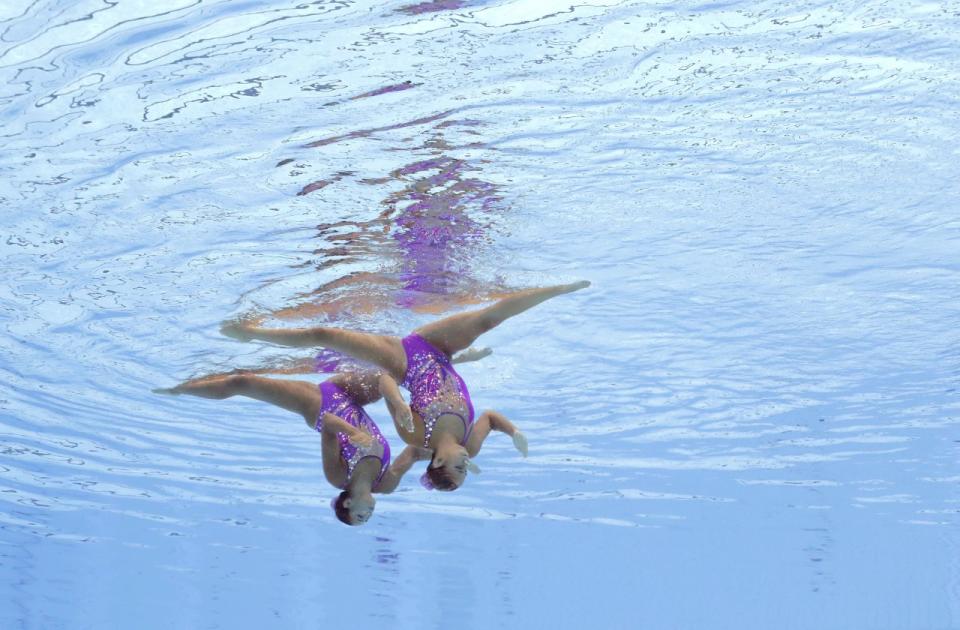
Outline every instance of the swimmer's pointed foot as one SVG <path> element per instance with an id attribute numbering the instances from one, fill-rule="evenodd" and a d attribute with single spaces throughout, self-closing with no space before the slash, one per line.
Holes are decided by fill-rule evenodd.
<path id="1" fill-rule="evenodd" d="M 583 280 L 578 282 L 573 283 L 566 285 L 567 291 L 572 292 L 586 288 L 592 285 L 590 281 Z"/>
<path id="2" fill-rule="evenodd" d="M 221 327 L 220 332 L 226 336 L 241 341 L 249 341 L 255 338 L 255 333 L 261 320 L 257 319 L 242 319 L 238 318 L 224 323 Z"/>
<path id="3" fill-rule="evenodd" d="M 159 393 L 163 393 L 175 395 L 186 394 L 211 399 L 223 399 L 228 398 L 237 393 L 236 388 L 241 382 L 244 377 L 238 374 L 217 374 L 191 379 L 164 391 L 153 390 Z"/>
<path id="4" fill-rule="evenodd" d="M 477 361 L 491 355 L 493 351 L 490 347 L 476 348 L 471 346 L 454 356 L 452 362 L 459 363 Z"/>
<path id="5" fill-rule="evenodd" d="M 521 453 L 525 459 L 528 455 L 528 442 L 526 437 L 521 430 L 516 430 L 512 436 L 513 443 L 516 449 Z"/>
<path id="6" fill-rule="evenodd" d="M 182 392 L 176 386 L 171 388 L 157 388 L 151 389 L 152 393 L 166 395 L 180 395 Z"/>

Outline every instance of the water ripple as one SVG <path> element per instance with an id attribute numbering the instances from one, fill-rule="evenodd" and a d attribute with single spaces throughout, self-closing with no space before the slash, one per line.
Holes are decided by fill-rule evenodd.
<path id="1" fill-rule="evenodd" d="M 956 548 L 960 358 L 956 203 L 960 15 L 946 2 L 653 3 L 595 0 L 561 7 L 533 0 L 252 2 L 179 0 L 162 6 L 82 0 L 0 5 L 0 110 L 3 285 L 0 289 L 0 552 L 10 606 L 0 613 L 4 627 L 125 626 L 156 617 L 164 627 L 304 625 L 306 619 L 409 619 L 407 605 L 440 576 L 444 596 L 416 619 L 424 625 L 461 614 L 464 627 L 597 624 L 594 613 L 571 604 L 562 617 L 545 597 L 616 602 L 647 593 L 643 607 L 607 606 L 606 625 L 767 627 L 794 618 L 797 628 L 876 625 L 872 610 L 896 627 L 954 627 L 960 618 Z M 584 277 L 593 288 L 542 305 L 483 338 L 495 354 L 463 369 L 478 406 L 502 409 L 529 434 L 531 457 L 521 461 L 503 436 L 492 436 L 480 457 L 484 472 L 454 494 L 427 493 L 411 480 L 380 503 L 368 528 L 340 528 L 328 511 L 317 437 L 298 420 L 255 402 L 166 399 L 149 389 L 209 371 L 284 365 L 311 357 L 262 344 L 239 344 L 217 335 L 220 321 L 246 311 L 400 333 L 455 308 L 456 300 Z M 674 605 L 676 592 L 705 595 L 710 613 Z M 122 588 L 136 613 L 102 605 L 102 593 Z M 115 567 L 94 593 L 85 577 L 104 561 Z M 178 612 L 155 608 L 169 600 L 186 602 Z M 757 575 L 778 575 L 756 592 Z M 776 616 L 753 604 L 775 601 Z"/>

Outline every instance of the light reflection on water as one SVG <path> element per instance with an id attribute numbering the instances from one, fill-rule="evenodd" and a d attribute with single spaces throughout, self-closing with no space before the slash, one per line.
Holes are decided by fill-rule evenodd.
<path id="1" fill-rule="evenodd" d="M 957 562 L 958 480 L 957 185 L 957 12 L 945 3 L 653 4 L 599 0 L 560 9 L 544 2 L 166 2 L 162 8 L 92 2 L 5 3 L 0 9 L 0 72 L 4 77 L 0 190 L 4 211 L 0 404 L 0 617 L 3 627 L 298 627 L 323 621 L 476 627 L 501 626 L 930 628 L 960 626 L 960 573 Z M 594 281 L 591 290 L 554 300 L 483 338 L 495 354 L 462 370 L 480 408 L 494 406 L 516 419 L 531 439 L 531 458 L 520 463 L 509 444 L 492 439 L 482 454 L 483 472 L 455 494 L 426 493 L 410 478 L 364 528 L 342 528 L 328 511 L 317 440 L 296 420 L 250 401 L 171 400 L 150 395 L 150 389 L 198 373 L 242 367 L 298 366 L 286 350 L 222 339 L 216 331 L 223 318 L 254 310 L 399 334 L 463 300 L 580 277 Z"/>

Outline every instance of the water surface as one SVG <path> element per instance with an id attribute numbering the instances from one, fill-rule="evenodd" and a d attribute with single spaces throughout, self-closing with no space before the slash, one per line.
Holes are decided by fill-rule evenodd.
<path id="1" fill-rule="evenodd" d="M 958 398 L 960 367 L 958 103 L 960 11 L 950 2 L 643 2 L 592 0 L 571 5 L 525 0 L 403 2 L 169 1 L 160 5 L 52 0 L 5 2 L 0 9 L 0 198 L 3 209 L 0 360 L 0 617 L 3 627 L 298 627 L 325 623 L 412 627 L 898 628 L 952 628 L 960 625 Z M 157 397 L 150 389 L 214 370 L 259 367 L 310 355 L 220 337 L 221 320 L 254 311 L 398 334 L 429 320 L 462 297 L 583 278 L 592 289 L 556 299 L 485 336 L 495 354 L 462 370 L 479 408 L 495 407 L 514 419 L 531 439 L 531 457 L 521 462 L 505 438 L 490 438 L 479 460 L 484 471 L 454 494 L 427 493 L 411 476 L 362 529 L 335 522 L 319 461 L 319 440 L 296 418 L 258 403 Z"/>

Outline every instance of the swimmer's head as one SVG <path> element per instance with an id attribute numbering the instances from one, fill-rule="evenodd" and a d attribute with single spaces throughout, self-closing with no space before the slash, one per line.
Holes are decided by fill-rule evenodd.
<path id="1" fill-rule="evenodd" d="M 453 491 L 460 487 L 465 479 L 469 464 L 469 458 L 466 449 L 459 444 L 453 447 L 445 449 L 441 448 L 436 451 L 424 475 L 421 479 L 421 483 L 429 489 L 435 489 L 443 491 Z"/>
<path id="2" fill-rule="evenodd" d="M 330 502 L 338 520 L 346 524 L 354 526 L 364 524 L 369 520 L 373 513 L 375 505 L 375 500 L 371 494 L 363 495 L 352 495 L 349 490 L 345 490 Z"/>

